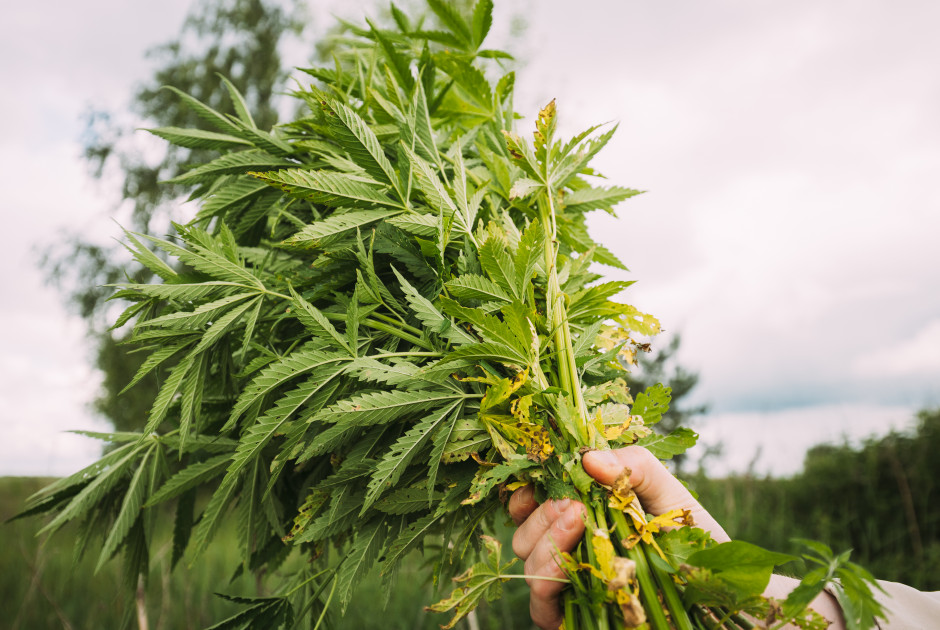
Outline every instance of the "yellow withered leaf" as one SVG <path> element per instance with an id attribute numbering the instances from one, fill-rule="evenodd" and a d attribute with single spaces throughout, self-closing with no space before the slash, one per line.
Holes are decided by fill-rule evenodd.
<path id="1" fill-rule="evenodd" d="M 533 395 L 529 394 L 530 395 L 521 396 L 516 398 L 511 402 L 510 409 L 511 414 L 515 417 L 518 422 L 524 423 L 529 421 Z"/>
<path id="2" fill-rule="evenodd" d="M 486 411 L 507 401 L 511 396 L 515 392 L 524 385 L 527 379 L 527 372 L 521 371 L 509 378 L 500 379 L 488 387 L 484 396 L 480 404 L 481 413 Z"/>
<path id="3" fill-rule="evenodd" d="M 646 615 L 643 607 L 636 595 L 630 594 L 627 602 L 620 604 L 625 626 L 628 628 L 633 628 L 641 626 L 646 623 Z"/>

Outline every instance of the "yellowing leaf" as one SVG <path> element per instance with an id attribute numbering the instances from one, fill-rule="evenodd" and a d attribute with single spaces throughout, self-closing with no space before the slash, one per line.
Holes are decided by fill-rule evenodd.
<path id="1" fill-rule="evenodd" d="M 521 371 L 516 373 L 513 377 L 506 379 L 500 379 L 490 386 L 487 390 L 480 404 L 481 413 L 504 402 L 526 382 L 527 378 L 527 372 Z"/>
<path id="2" fill-rule="evenodd" d="M 500 564 L 501 543 L 493 537 L 481 536 L 484 544 L 486 556 L 484 561 L 477 563 L 467 571 L 453 580 L 465 585 L 454 590 L 450 597 L 428 607 L 427 610 L 438 612 L 453 611 L 454 615 L 448 624 L 441 626 L 445 630 L 453 629 L 457 623 L 474 609 L 485 598 L 487 602 L 495 599 L 501 594 L 501 584 L 509 580 L 511 576 L 506 573 L 517 560 L 515 558 L 504 564 Z"/>
<path id="3" fill-rule="evenodd" d="M 510 411 L 519 423 L 526 423 L 529 421 L 530 413 L 530 408 L 532 404 L 533 395 L 527 395 L 516 398 L 511 402 Z"/>

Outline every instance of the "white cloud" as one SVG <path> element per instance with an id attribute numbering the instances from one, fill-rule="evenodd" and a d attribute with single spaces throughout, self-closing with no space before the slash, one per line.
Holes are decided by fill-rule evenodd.
<path id="1" fill-rule="evenodd" d="M 756 475 L 784 476 L 793 475 L 801 470 L 804 457 L 810 447 L 823 443 L 838 444 L 847 443 L 857 446 L 865 438 L 884 435 L 893 430 L 904 431 L 912 429 L 915 423 L 914 409 L 907 407 L 846 404 L 819 406 L 760 412 L 723 413 L 710 415 L 700 423 L 700 446 L 691 452 L 693 467 L 708 446 L 721 446 L 721 456 L 705 460 L 704 465 L 709 474 L 720 476 L 750 472 Z"/>
<path id="2" fill-rule="evenodd" d="M 920 329 L 912 336 L 895 344 L 882 344 L 880 340 L 873 336 L 871 341 L 880 344 L 876 349 L 857 359 L 852 366 L 860 376 L 868 377 L 886 374 L 894 376 L 908 376 L 916 374 L 940 375 L 940 319 L 935 319 Z"/>
<path id="3" fill-rule="evenodd" d="M 660 317 L 667 329 L 684 333 L 682 360 L 703 373 L 699 396 L 722 408 L 879 398 L 912 402 L 931 398 L 926 381 L 873 383 L 851 369 L 854 358 L 867 350 L 873 336 L 892 347 L 940 313 L 940 252 L 933 242 L 940 231 L 940 193 L 932 183 L 940 167 L 940 127 L 934 113 L 940 104 L 940 82 L 929 61 L 940 54 L 940 44 L 926 35 L 926 22 L 938 16 L 938 6 L 923 4 L 903 15 L 875 3 L 841 6 L 804 2 L 777 4 L 730 2 L 686 9 L 681 16 L 663 5 L 598 4 L 596 10 L 569 14 L 563 24 L 552 20 L 551 5 L 537 12 L 534 30 L 542 44 L 540 65 L 519 82 L 529 106 L 555 95 L 566 133 L 612 117 L 623 120 L 618 136 L 598 158 L 600 169 L 615 183 L 651 191 L 622 205 L 620 221 L 603 216 L 592 218 L 592 230 L 632 268 L 629 301 Z"/>

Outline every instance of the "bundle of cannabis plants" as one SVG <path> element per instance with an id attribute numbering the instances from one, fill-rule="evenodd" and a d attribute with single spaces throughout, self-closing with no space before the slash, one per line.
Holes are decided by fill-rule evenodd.
<path id="1" fill-rule="evenodd" d="M 175 504 L 174 558 L 198 559 L 230 512 L 238 519 L 244 572 L 273 571 L 294 551 L 313 560 L 285 579 L 279 596 L 247 600 L 245 610 L 218 627 L 291 627 L 295 620 L 317 618 L 328 600 L 346 608 L 358 580 L 375 565 L 389 578 L 410 551 L 421 548 L 436 559 L 434 577 L 443 590 L 458 573 L 458 589 L 433 609 L 454 611 L 449 628 L 510 577 L 494 538 L 482 538 L 512 490 L 533 483 L 539 499 L 571 497 L 587 504 L 587 536 L 575 553 L 566 556 L 565 628 L 750 628 L 751 619 L 819 623 L 805 607 L 832 577 L 840 577 L 861 621 L 878 611 L 865 586 L 868 574 L 817 544 L 812 558 L 821 565 L 785 603 L 773 603 L 760 596 L 774 566 L 794 559 L 740 543 L 715 544 L 681 512 L 647 516 L 627 483 L 601 488 L 581 468 L 582 453 L 638 443 L 665 460 L 694 444 L 695 433 L 683 428 L 665 436 L 650 431 L 669 403 L 668 387 L 630 393 L 622 377 L 641 341 L 659 332 L 656 319 L 614 299 L 630 283 L 603 281 L 596 264 L 624 268 L 619 259 L 587 234 L 585 213 L 612 209 L 638 191 L 600 184 L 589 163 L 615 131 L 592 128 L 566 141 L 556 139 L 554 102 L 538 113 L 533 140 L 513 134 L 512 72 L 491 81 L 506 53 L 480 48 L 491 24 L 492 3 L 482 0 L 464 17 L 442 0 L 428 0 L 441 29 L 428 30 L 391 7 L 397 30 L 350 27 L 331 68 L 309 69 L 310 83 L 295 89 L 303 114 L 272 131 L 257 128 L 240 94 L 226 82 L 238 116 L 224 116 L 184 94 L 178 95 L 205 120 L 205 129 L 152 128 L 151 132 L 182 147 L 218 150 L 220 156 L 175 178 L 191 185 L 200 210 L 170 238 L 127 233 L 128 249 L 159 281 L 121 286 L 114 298 L 131 302 L 115 326 L 134 325 L 128 341 L 149 354 L 130 386 L 155 371 L 163 380 L 143 432 L 99 435 L 113 444 L 101 461 L 35 495 L 25 513 L 54 512 L 46 531 L 80 520 L 85 541 L 104 531 L 100 563 L 122 551 L 130 582 L 146 572 L 157 505 Z M 463 572 L 481 552 L 486 558 Z"/>

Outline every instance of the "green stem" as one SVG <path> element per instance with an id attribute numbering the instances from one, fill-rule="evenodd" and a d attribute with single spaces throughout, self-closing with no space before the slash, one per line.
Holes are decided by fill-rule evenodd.
<path id="1" fill-rule="evenodd" d="M 576 623 L 575 611 L 573 595 L 572 591 L 566 591 L 563 595 L 564 617 L 564 622 L 565 630 L 578 630 Z"/>
<path id="2" fill-rule="evenodd" d="M 531 575 L 509 574 L 498 574 L 495 579 L 532 579 L 546 581 L 550 581 L 568 584 L 570 584 L 572 580 L 565 578 L 556 578 L 543 576 Z"/>
<path id="3" fill-rule="evenodd" d="M 387 333 L 430 351 L 434 348 L 428 343 L 422 339 L 392 326 L 367 317 L 362 323 L 375 330 Z"/>
<path id="4" fill-rule="evenodd" d="M 378 321 L 369 317 L 362 320 L 361 323 L 372 329 L 387 333 L 430 351 L 434 348 L 422 339 L 412 334 L 401 329 L 403 325 L 392 320 L 393 325 L 383 322 Z M 345 322 L 346 316 L 340 313 L 324 312 L 323 315 L 329 320 Z M 413 328 L 408 326 L 409 329 Z"/>
<path id="5" fill-rule="evenodd" d="M 640 588 L 640 595 L 647 613 L 651 628 L 655 630 L 669 630 L 670 627 L 657 596 L 657 590 L 651 574 L 651 569 L 642 550 L 636 545 L 627 551 L 628 557 L 636 563 L 636 575 Z M 631 530 L 622 512 L 612 510 L 611 515 L 617 536 L 622 539 L 630 536 Z"/>
<path id="6" fill-rule="evenodd" d="M 419 336 L 424 333 L 421 329 L 411 326 L 399 319 L 395 318 L 379 313 L 373 312 L 370 316 L 397 326 L 406 331 L 410 332 L 415 335 Z"/>
<path id="7" fill-rule="evenodd" d="M 737 625 L 746 630 L 751 630 L 755 628 L 755 624 L 740 613 L 736 613 L 731 616 L 731 618 Z"/>
<path id="8" fill-rule="evenodd" d="M 699 606 L 694 606 L 693 611 L 695 626 L 698 628 L 703 628 L 706 630 L 716 630 L 717 627 L 714 622 L 710 617 L 710 612 Z"/>
<path id="9" fill-rule="evenodd" d="M 424 352 L 418 351 L 406 352 L 399 352 L 383 353 L 371 355 L 367 355 L 366 358 L 379 359 L 397 357 L 428 357 L 435 358 L 443 356 L 441 352 L 430 351 Z"/>
<path id="10" fill-rule="evenodd" d="M 557 245 L 554 229 L 554 208 L 550 186 L 539 205 L 541 222 L 548 245 L 545 249 L 545 265 L 547 276 L 546 303 L 550 315 L 549 328 L 553 331 L 557 368 L 560 386 L 571 395 L 578 418 L 579 440 L 583 446 L 593 441 L 589 436 L 586 424 L 588 415 L 578 375 L 565 302 L 565 296 L 560 288 L 557 272 Z"/>
<path id="11" fill-rule="evenodd" d="M 693 630 L 690 618 L 682 602 L 675 584 L 671 576 L 665 571 L 650 560 L 650 546 L 643 544 L 642 549 L 644 555 L 652 571 L 654 578 L 659 585 L 664 597 L 666 605 L 669 610 L 674 624 L 677 630 Z"/>
<path id="12" fill-rule="evenodd" d="M 720 628 L 724 627 L 726 623 L 730 620 L 732 612 L 728 611 L 729 612 L 725 612 L 724 616 L 720 618 L 717 624 L 717 627 Z"/>

